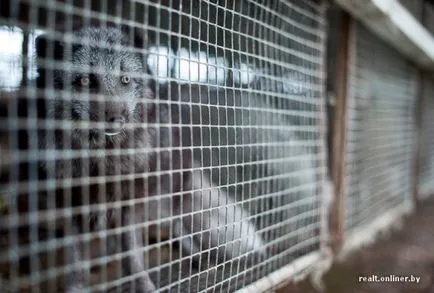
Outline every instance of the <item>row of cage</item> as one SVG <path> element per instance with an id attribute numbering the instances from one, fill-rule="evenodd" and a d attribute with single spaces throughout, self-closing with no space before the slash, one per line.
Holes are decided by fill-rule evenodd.
<path id="1" fill-rule="evenodd" d="M 348 15 L 340 11 L 337 24 L 328 12 L 328 5 L 321 0 L 234 1 L 133 0 L 129 1 L 52 0 L 2 1 L 0 12 L 0 197 L 0 292 L 199 292 L 270 291 L 295 278 L 316 271 L 331 247 L 336 255 L 357 246 L 414 209 L 417 203 L 434 193 L 434 147 L 432 77 Z"/>

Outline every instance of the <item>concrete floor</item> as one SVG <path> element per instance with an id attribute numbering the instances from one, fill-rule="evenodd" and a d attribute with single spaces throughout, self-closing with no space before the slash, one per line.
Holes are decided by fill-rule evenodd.
<path id="1" fill-rule="evenodd" d="M 423 293 L 434 293 L 434 198 L 422 202 L 420 210 L 404 219 L 404 224 L 403 228 L 379 239 L 375 244 L 365 247 L 349 256 L 345 261 L 334 265 L 324 278 L 327 293 Z M 389 282 L 371 282 L 367 283 L 359 282 L 359 277 L 373 275 L 386 276 L 391 275 L 420 277 L 419 283 Z M 306 281 L 295 284 L 291 284 L 277 291 L 277 293 L 313 293 L 318 292 Z"/>

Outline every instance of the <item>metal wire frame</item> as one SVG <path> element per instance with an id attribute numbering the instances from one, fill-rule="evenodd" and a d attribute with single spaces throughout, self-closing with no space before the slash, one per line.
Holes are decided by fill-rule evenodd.
<path id="1" fill-rule="evenodd" d="M 418 91 L 417 70 L 397 52 L 388 46 L 358 23 L 353 23 L 351 28 L 348 93 L 348 116 L 346 166 L 345 186 L 346 194 L 345 239 L 344 252 L 358 247 L 367 241 L 373 240 L 377 232 L 391 227 L 398 218 L 412 209 L 412 198 L 413 158 L 416 145 L 415 105 Z"/>
<path id="2" fill-rule="evenodd" d="M 323 61 L 325 37 L 324 6 L 315 1 L 277 1 L 270 3 L 247 1 L 202 2 L 197 8 L 193 1 L 189 3 L 173 1 L 130 1 L 111 7 L 107 1 L 101 1 L 96 10 L 93 2 L 84 0 L 78 5 L 70 1 L 17 1 L 10 5 L 11 15 L 0 19 L 1 23 L 31 34 L 39 29 L 54 39 L 70 42 L 75 37 L 64 32 L 70 32 L 77 22 L 90 23 L 89 16 L 104 22 L 126 23 L 149 32 L 154 45 L 175 49 L 163 51 L 149 51 L 145 48 L 121 48 L 128 51 L 157 54 L 157 66 L 166 60 L 170 70 L 156 75 L 162 84 L 172 82 L 189 86 L 203 85 L 208 87 L 208 92 L 218 90 L 225 96 L 239 92 L 246 98 L 260 95 L 268 107 L 259 107 L 247 101 L 243 106 L 227 104 L 207 105 L 199 111 L 223 111 L 220 117 L 233 113 L 237 115 L 258 115 L 258 121 L 235 127 L 228 125 L 209 125 L 201 121 L 199 128 L 216 129 L 218 133 L 225 136 L 255 129 L 270 136 L 257 135 L 256 140 L 234 145 L 208 146 L 206 142 L 194 147 L 177 146 L 173 143 L 153 149 L 158 161 L 165 151 L 189 150 L 203 153 L 217 148 L 221 155 L 230 148 L 241 147 L 254 149 L 260 154 L 265 147 L 274 148 L 273 157 L 253 162 L 228 162 L 220 164 L 215 169 L 208 166 L 192 166 L 181 171 L 201 171 L 203 178 L 209 173 L 218 177 L 230 176 L 222 170 L 266 164 L 276 166 L 302 160 L 313 160 L 315 181 L 302 185 L 275 191 L 272 186 L 286 186 L 283 182 L 297 176 L 297 170 L 281 174 L 267 174 L 263 168 L 256 177 L 249 173 L 245 182 L 231 181 L 218 185 L 219 190 L 235 190 L 245 184 L 255 184 L 265 191 L 253 198 L 244 190 L 233 197 L 242 198 L 234 204 L 225 205 L 227 209 L 239 205 L 253 211 L 248 219 L 258 224 L 258 234 L 269 235 L 270 241 L 263 246 L 267 251 L 276 253 L 250 266 L 241 257 L 226 260 L 216 266 L 194 267 L 191 256 L 181 256 L 177 245 L 186 235 L 181 235 L 177 238 L 167 237 L 161 218 L 145 220 L 134 227 L 147 231 L 157 226 L 157 242 L 145 237 L 143 251 L 148 267 L 148 272 L 160 291 L 187 292 L 206 290 L 229 292 L 277 272 L 278 278 L 263 288 L 274 287 L 315 263 L 325 231 L 321 227 L 323 207 L 321 196 L 324 178 L 323 119 L 324 74 Z M 92 231 L 85 227 L 86 233 L 56 238 L 53 231 L 49 231 L 47 239 L 41 239 L 37 228 L 29 228 L 29 241 L 21 240 L 16 227 L 21 224 L 66 221 L 73 216 L 144 203 L 159 202 L 157 206 L 189 192 L 182 191 L 146 198 L 130 198 L 126 200 L 107 201 L 103 190 L 99 202 L 75 207 L 68 203 L 64 207 L 39 210 L 37 202 L 30 200 L 30 210 L 24 213 L 13 204 L 8 205 L 6 214 L 1 217 L 10 233 L 0 257 L 3 269 L 8 270 L 6 283 L 13 291 L 30 287 L 34 292 L 45 291 L 54 292 L 63 285 L 57 279 L 77 269 L 74 264 L 58 263 L 57 256 L 74 242 L 81 241 L 85 244 L 85 258 L 78 264 L 85 269 L 100 266 L 100 274 L 86 290 L 91 292 L 110 288 L 130 282 L 138 276 L 120 276 L 117 262 L 129 252 L 121 251 L 108 255 L 106 246 L 108 237 L 119 235 L 132 227 L 122 227 L 118 221 L 115 229 L 104 227 L 99 231 Z M 131 147 L 106 151 L 78 151 L 70 149 L 55 152 L 32 148 L 29 152 L 16 148 L 17 130 L 24 129 L 29 131 L 46 130 L 50 133 L 57 128 L 67 130 L 77 126 L 69 121 L 41 120 L 30 117 L 22 118 L 10 114 L 7 118 L 8 142 L 2 145 L 9 154 L 12 163 L 5 163 L 12 177 L 7 184 L 1 184 L 2 196 L 6 193 L 9 204 L 18 192 L 36 195 L 40 192 L 51 192 L 59 187 L 67 189 L 93 183 L 112 182 L 168 175 L 172 178 L 173 170 L 156 170 L 148 173 L 41 180 L 34 173 L 26 183 L 17 181 L 17 164 L 33 161 L 40 158 L 51 159 L 91 158 L 112 155 L 145 153 L 150 150 Z M 9 94 L 7 100 L 9 113 L 16 113 L 16 105 L 12 102 L 20 95 L 29 101 L 40 95 L 47 99 L 70 99 L 70 92 L 46 89 L 36 90 L 23 65 L 21 81 L 24 85 L 21 92 Z M 301 214 L 289 214 L 284 210 L 304 205 L 303 200 L 291 203 L 284 199 L 304 189 L 314 191 L 310 198 L 305 198 L 310 207 Z M 154 23 L 136 20 L 132 12 L 142 6 L 155 12 Z M 293 141 L 278 141 L 271 136 L 275 132 L 297 132 L 301 139 Z M 192 109 L 201 103 L 190 101 L 172 101 L 168 100 L 155 100 L 156 106 L 170 104 L 180 107 L 187 105 Z M 48 59 L 38 65 L 48 68 L 68 70 L 71 65 Z M 179 127 L 177 121 L 160 121 L 143 123 L 142 127 Z M 21 257 L 30 257 L 30 274 L 21 275 L 17 260 Z M 288 150 L 297 145 L 308 148 L 310 152 L 305 156 L 291 152 L 279 154 L 279 150 Z M 231 40 L 211 41 L 202 35 L 213 32 L 230 36 Z M 16 18 L 12 10 L 23 4 L 29 9 L 24 20 Z M 210 78 L 210 72 L 214 69 L 224 71 L 225 79 Z M 105 95 L 84 95 L 78 99 L 101 101 Z M 103 122 L 85 122 L 80 127 L 105 127 Z M 57 13 L 64 17 L 62 31 L 55 27 L 58 21 Z M 31 64 L 32 55 L 23 52 L 23 64 Z M 228 62 L 210 64 L 210 56 L 222 58 Z M 192 75 L 193 68 L 208 77 L 194 79 Z M 181 216 L 174 214 L 163 219 L 171 224 Z M 247 76 L 246 82 L 237 81 L 235 72 Z M 182 64 L 188 67 L 189 74 L 181 76 Z M 80 68 L 85 72 L 99 73 L 92 68 Z M 298 120 L 293 125 L 278 119 Z M 83 187 L 84 197 L 90 197 L 90 191 Z M 87 257 L 98 249 L 99 255 L 94 258 Z M 267 201 L 274 198 L 278 201 L 269 207 Z M 304 77 L 294 80 L 293 71 Z M 210 211 L 203 207 L 199 212 L 205 214 Z M 203 192 L 214 188 L 198 187 Z M 35 109 L 31 105 L 28 110 L 34 114 Z M 48 206 L 55 207 L 55 202 L 48 202 Z M 287 84 L 297 85 L 288 90 Z M 1 58 L 10 58 L 3 52 Z M 303 265 L 297 265 L 304 256 Z M 125 127 L 138 127 L 127 123 Z M 218 247 L 225 249 L 226 242 Z M 200 51 L 207 57 L 201 59 Z M 157 88 L 155 96 L 161 94 Z M 131 16 L 125 21 L 125 15 Z"/>

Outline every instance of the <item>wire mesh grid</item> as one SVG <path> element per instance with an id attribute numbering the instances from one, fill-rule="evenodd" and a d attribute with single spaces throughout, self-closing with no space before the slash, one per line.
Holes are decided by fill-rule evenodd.
<path id="1" fill-rule="evenodd" d="M 433 127 L 434 123 L 434 119 L 431 114 L 434 109 L 434 98 L 433 100 L 434 93 L 433 78 L 428 74 L 426 74 L 423 79 L 423 93 L 424 97 L 422 117 L 422 141 L 420 142 L 421 154 L 420 166 L 421 170 L 419 177 L 419 192 L 422 197 L 425 197 L 434 194 L 434 152 L 433 148 L 434 138 L 434 131 Z"/>
<path id="2" fill-rule="evenodd" d="M 0 49 L 1 121 L 0 135 L 1 165 L 0 269 L 2 290 L 9 292 L 190 292 L 208 291 L 231 292 L 264 277 L 299 258 L 319 250 L 323 231 L 321 227 L 321 186 L 325 173 L 322 128 L 323 86 L 324 6 L 318 1 L 89 1 L 22 1 L 2 1 L 0 34 L 4 49 Z"/>
<path id="3" fill-rule="evenodd" d="M 348 141 L 346 163 L 346 191 L 347 189 L 345 231 L 357 233 L 357 229 L 372 223 L 381 216 L 394 213 L 411 203 L 413 170 L 412 166 L 415 143 L 415 104 L 417 93 L 417 70 L 397 52 L 375 36 L 360 24 L 355 23 L 352 28 L 352 35 L 349 72 L 348 97 L 349 109 L 348 113 L 349 121 L 347 130 L 348 134 Z"/>

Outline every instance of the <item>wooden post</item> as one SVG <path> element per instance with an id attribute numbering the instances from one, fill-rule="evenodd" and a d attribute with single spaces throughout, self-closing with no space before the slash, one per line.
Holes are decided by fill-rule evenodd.
<path id="1" fill-rule="evenodd" d="M 346 194 L 345 190 L 346 156 L 347 132 L 348 119 L 347 92 L 349 73 L 350 48 L 352 39 L 351 34 L 351 17 L 347 12 L 342 13 L 341 28 L 338 52 L 337 60 L 336 77 L 337 90 L 336 97 L 335 111 L 333 119 L 333 124 L 332 159 L 332 175 L 335 186 L 335 195 L 331 209 L 331 228 L 331 246 L 334 253 L 338 253 L 342 246 L 344 241 L 345 217 L 345 200 Z"/>
<path id="2" fill-rule="evenodd" d="M 413 166 L 414 174 L 412 182 L 413 186 L 413 205 L 415 209 L 418 209 L 420 204 L 420 194 L 419 187 L 421 171 L 421 163 L 423 158 L 422 147 L 424 140 L 425 135 L 424 114 L 426 107 L 426 97 L 425 88 L 426 82 L 425 73 L 423 70 L 419 70 L 418 87 L 418 94 L 416 103 L 415 107 L 416 127 L 416 142 L 415 151 L 413 159 Z"/>

